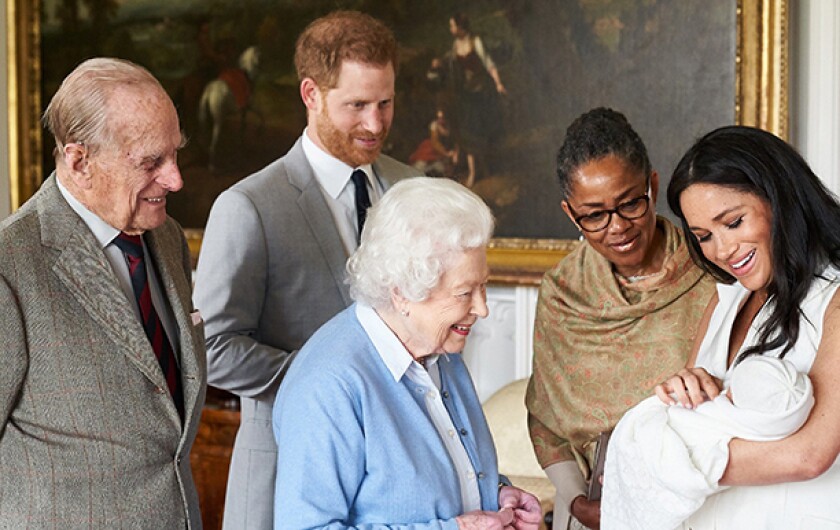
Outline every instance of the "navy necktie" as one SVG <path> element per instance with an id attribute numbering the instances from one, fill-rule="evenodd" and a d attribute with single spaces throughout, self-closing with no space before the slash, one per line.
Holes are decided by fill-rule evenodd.
<path id="1" fill-rule="evenodd" d="M 129 235 L 121 232 L 112 242 L 124 253 L 127 259 L 132 286 L 140 312 L 144 330 L 151 344 L 166 380 L 169 391 L 182 419 L 183 417 L 183 397 L 179 373 L 172 347 L 167 337 L 161 321 L 152 302 L 141 238 L 139 235 Z"/>
<path id="2" fill-rule="evenodd" d="M 351 178 L 355 187 L 355 202 L 358 226 L 358 239 L 360 240 L 367 213 L 367 209 L 371 206 L 371 202 L 367 188 L 367 178 L 365 172 L 361 168 L 353 171 Z"/>

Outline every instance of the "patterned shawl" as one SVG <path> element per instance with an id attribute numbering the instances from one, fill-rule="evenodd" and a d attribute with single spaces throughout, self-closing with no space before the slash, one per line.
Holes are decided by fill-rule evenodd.
<path id="1" fill-rule="evenodd" d="M 539 294 L 534 335 L 534 373 L 529 383 L 526 399 L 530 433 L 537 457 L 543 467 L 562 461 L 576 460 L 585 478 L 589 478 L 596 440 L 600 431 L 611 430 L 626 411 L 651 394 L 655 385 L 685 366 L 698 323 L 714 290 L 714 281 L 692 263 L 683 234 L 667 220 L 660 217 L 656 227 L 665 233 L 666 256 L 661 272 L 633 284 L 617 278 L 610 263 L 587 243 L 581 245 L 544 276 Z"/>

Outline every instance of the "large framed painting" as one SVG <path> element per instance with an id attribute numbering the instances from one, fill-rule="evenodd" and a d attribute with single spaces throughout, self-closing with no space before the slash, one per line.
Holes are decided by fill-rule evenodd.
<path id="1" fill-rule="evenodd" d="M 624 112 L 645 141 L 665 189 L 672 167 L 695 138 L 717 126 L 734 123 L 758 126 L 787 137 L 787 0 L 439 0 L 435 2 L 407 2 L 403 0 L 6 0 L 9 14 L 9 62 L 13 206 L 23 203 L 52 169 L 52 139 L 42 134 L 38 118 L 63 77 L 84 58 L 100 55 L 124 57 L 145 66 L 158 77 L 175 102 L 189 142 L 179 157 L 186 187 L 170 199 L 170 212 L 198 241 L 213 199 L 224 189 L 286 152 L 306 124 L 292 61 L 295 38 L 309 21 L 335 7 L 363 10 L 385 21 L 396 32 L 402 58 L 397 81 L 396 113 L 387 152 L 438 177 L 457 179 L 481 195 L 494 211 L 499 226 L 489 254 L 495 280 L 531 283 L 573 247 L 577 233 L 561 211 L 554 169 L 555 154 L 572 119 L 591 108 L 604 105 Z M 483 48 L 484 58 L 456 59 L 454 34 L 468 31 Z M 666 214 L 664 200 L 658 200 L 658 210 Z"/>

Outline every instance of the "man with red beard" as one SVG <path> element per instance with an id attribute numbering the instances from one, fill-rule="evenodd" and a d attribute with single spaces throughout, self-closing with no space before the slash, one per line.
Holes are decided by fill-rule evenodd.
<path id="1" fill-rule="evenodd" d="M 392 32 L 378 20 L 359 12 L 339 11 L 312 22 L 298 38 L 295 55 L 301 97 L 307 109 L 307 126 L 301 137 L 286 155 L 222 193 L 214 204 L 208 220 L 197 271 L 195 301 L 205 317 L 208 354 L 208 383 L 240 396 L 242 413 L 229 474 L 223 528 L 258 530 L 272 528 L 276 449 L 271 423 L 273 402 L 282 378 L 297 351 L 317 328 L 352 302 L 344 281 L 346 260 L 357 246 L 367 207 L 384 193 L 388 181 L 419 175 L 417 171 L 380 153 L 393 118 L 396 42 Z"/>

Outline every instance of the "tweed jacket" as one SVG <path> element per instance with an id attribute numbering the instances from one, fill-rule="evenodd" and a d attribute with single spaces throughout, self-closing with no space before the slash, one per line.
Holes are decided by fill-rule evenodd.
<path id="1" fill-rule="evenodd" d="M 197 494 L 190 468 L 189 451 L 194 441 L 206 390 L 206 365 L 202 328 L 191 319 L 189 254 L 180 227 L 171 219 L 145 236 L 162 288 L 175 317 L 179 337 L 173 341 L 182 379 L 185 419 L 181 421 L 152 348 L 102 249 L 82 219 L 66 204 L 52 175 L 30 201 L 0 225 L 0 428 L 0 529 L 136 528 L 201 529 Z"/>
<path id="2" fill-rule="evenodd" d="M 333 217 L 299 139 L 286 155 L 222 193 L 214 203 L 207 224 L 197 269 L 195 303 L 206 319 L 209 383 L 241 396 L 241 423 L 233 450 L 225 503 L 224 530 L 271 530 L 276 460 L 276 446 L 271 426 L 272 410 L 277 389 L 294 354 L 320 326 L 352 302 L 344 281 L 347 256 Z M 383 183 L 421 174 L 414 169 L 383 155 L 372 164 L 376 177 Z"/>

